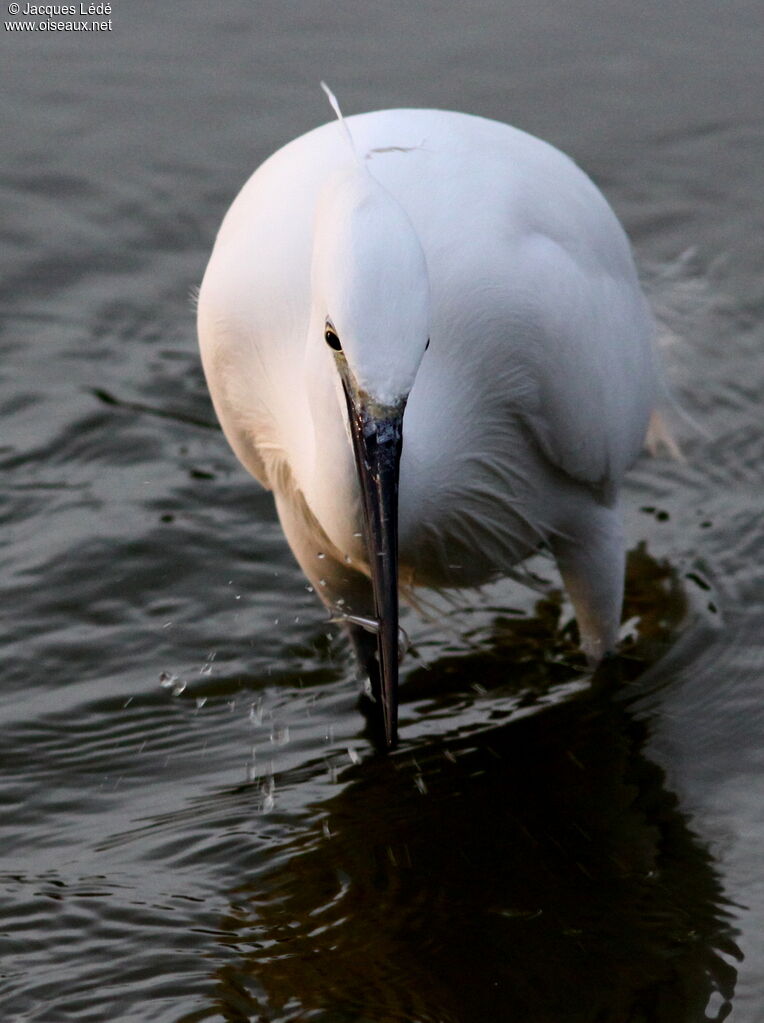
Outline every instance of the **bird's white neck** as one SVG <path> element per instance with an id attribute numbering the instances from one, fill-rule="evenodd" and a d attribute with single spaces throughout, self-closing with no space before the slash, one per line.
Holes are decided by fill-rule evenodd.
<path id="1" fill-rule="evenodd" d="M 364 559 L 360 494 L 347 421 L 347 413 L 341 383 L 328 352 L 317 344 L 306 345 L 306 377 L 308 381 L 308 403 L 313 433 L 305 447 L 306 457 L 301 460 L 298 483 L 315 518 L 322 523 L 331 541 L 339 552 L 356 560 Z M 323 324 L 313 324 L 311 331 L 323 331 Z"/>
<path id="2" fill-rule="evenodd" d="M 344 555 L 362 551 L 360 496 L 349 431 L 341 374 L 363 400 L 380 407 L 391 407 L 404 402 L 413 384 L 429 337 L 430 295 L 425 255 L 410 219 L 396 199 L 373 178 L 362 164 L 346 166 L 326 182 L 319 199 L 314 227 L 311 273 L 311 307 L 305 350 L 305 377 L 313 434 L 300 467 L 300 486 L 316 518 L 333 532 L 329 538 Z M 328 348 L 325 339 L 328 324 L 336 334 L 338 348 Z"/>

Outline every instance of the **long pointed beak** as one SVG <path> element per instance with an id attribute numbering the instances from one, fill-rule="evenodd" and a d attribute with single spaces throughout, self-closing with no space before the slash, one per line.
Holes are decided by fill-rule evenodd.
<path id="1" fill-rule="evenodd" d="M 397 744 L 399 638 L 398 569 L 398 498 L 399 466 L 402 447 L 402 422 L 405 402 L 393 407 L 376 407 L 353 394 L 347 383 L 343 383 L 347 404 L 355 457 L 363 499 L 365 540 L 372 584 L 375 616 L 378 622 L 377 649 L 381 693 L 374 695 L 381 700 L 386 743 L 390 749 Z"/>

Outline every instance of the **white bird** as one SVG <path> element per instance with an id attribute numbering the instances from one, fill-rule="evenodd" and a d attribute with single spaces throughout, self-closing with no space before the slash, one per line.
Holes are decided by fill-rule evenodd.
<path id="1" fill-rule="evenodd" d="M 418 587 L 475 587 L 503 574 L 543 547 L 551 550 L 574 608 L 584 650 L 593 663 L 614 648 L 621 613 L 625 547 L 618 497 L 623 475 L 641 450 L 660 387 L 652 347 L 653 322 L 639 285 L 626 233 L 597 187 L 567 156 L 543 141 L 503 123 L 455 112 L 418 109 L 383 110 L 343 119 L 334 101 L 339 119 L 300 136 L 266 160 L 243 187 L 223 222 L 199 293 L 198 328 L 206 379 L 225 435 L 242 464 L 273 493 L 282 525 L 295 557 L 327 607 L 345 620 L 379 705 L 387 745 L 397 737 L 398 601 Z"/>

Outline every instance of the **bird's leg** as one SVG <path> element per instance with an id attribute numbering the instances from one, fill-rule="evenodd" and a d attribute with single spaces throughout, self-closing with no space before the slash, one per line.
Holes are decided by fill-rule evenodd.
<path id="1" fill-rule="evenodd" d="M 296 500 L 286 501 L 276 494 L 277 507 L 283 528 L 295 557 L 334 620 L 343 624 L 361 669 L 370 680 L 370 693 L 363 693 L 360 699 L 361 709 L 367 720 L 370 739 L 379 750 L 384 750 L 386 745 L 382 707 L 381 673 L 377 653 L 378 645 L 375 624 L 373 595 L 369 579 L 336 553 L 305 505 Z M 369 623 L 369 628 L 360 623 L 365 620 Z"/>
<path id="2" fill-rule="evenodd" d="M 598 664 L 604 656 L 614 652 L 621 618 L 625 569 L 625 546 L 621 516 L 618 508 L 599 505 L 593 512 L 590 505 L 587 515 L 581 516 L 566 524 L 564 535 L 555 536 L 550 542 L 563 582 L 573 605 L 580 633 L 581 646 L 591 666 Z"/>
<path id="3" fill-rule="evenodd" d="M 361 669 L 369 680 L 370 688 L 364 695 L 369 702 L 377 703 L 381 697 L 381 681 L 376 636 L 371 632 L 361 626 L 353 624 L 346 624 L 345 628 L 350 640 L 353 651 Z"/>
<path id="4" fill-rule="evenodd" d="M 376 635 L 360 625 L 345 623 L 345 629 L 361 671 L 368 677 L 369 688 L 362 691 L 359 697 L 359 707 L 365 718 L 370 738 L 378 750 L 386 750 L 386 743 L 383 716 L 381 712 L 382 686 L 380 666 L 378 657 Z"/>

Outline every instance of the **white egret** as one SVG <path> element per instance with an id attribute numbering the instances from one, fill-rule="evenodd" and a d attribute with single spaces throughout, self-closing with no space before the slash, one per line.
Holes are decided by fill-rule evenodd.
<path id="1" fill-rule="evenodd" d="M 216 411 L 228 441 L 245 467 L 273 493 L 284 532 L 304 572 L 327 607 L 344 617 L 380 708 L 387 744 L 397 742 L 398 598 L 418 587 L 475 587 L 505 573 L 543 546 L 552 551 L 575 611 L 583 648 L 592 663 L 614 647 L 621 613 L 625 550 L 618 496 L 622 477 L 641 449 L 659 388 L 652 347 L 653 323 L 638 282 L 627 237 L 601 192 L 569 158 L 548 144 L 505 124 L 461 113 L 416 109 L 387 110 L 340 118 L 278 149 L 248 180 L 223 221 L 199 294 L 198 327 L 204 368 Z"/>

